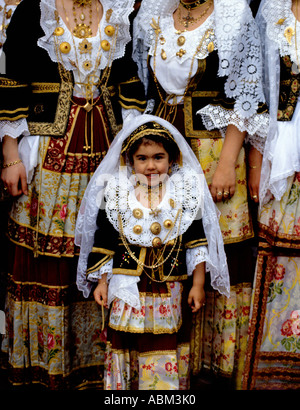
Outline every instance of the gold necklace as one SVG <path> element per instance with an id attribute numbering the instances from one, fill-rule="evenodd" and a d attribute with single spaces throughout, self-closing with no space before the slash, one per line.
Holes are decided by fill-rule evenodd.
<path id="1" fill-rule="evenodd" d="M 188 8 L 188 12 L 187 16 L 182 17 L 181 14 L 181 9 L 179 6 L 178 11 L 178 19 L 181 25 L 182 25 L 186 28 L 190 27 L 189 26 L 189 24 L 195 24 L 201 20 L 207 13 L 211 6 L 212 2 L 212 0 L 210 0 L 208 1 L 208 5 L 206 8 L 203 13 L 202 13 L 196 18 L 192 17 L 191 14 L 191 8 Z M 184 9 L 188 7 L 182 5 L 182 3 L 180 3 Z"/>
<path id="2" fill-rule="evenodd" d="M 100 24 L 100 20 L 99 22 L 98 29 L 100 38 L 99 42 L 100 42 L 96 58 L 93 72 L 89 75 L 86 82 L 82 82 L 79 66 L 76 46 L 73 34 L 71 33 L 75 55 L 76 63 L 69 60 L 73 66 L 77 68 L 79 79 L 78 85 L 85 87 L 85 97 L 86 103 L 82 105 L 75 102 L 70 98 L 72 104 L 79 106 L 85 109 L 87 113 L 91 111 L 90 122 L 91 120 L 91 133 L 90 138 L 87 131 L 88 129 L 87 123 L 89 116 L 85 115 L 85 144 L 84 148 L 86 152 L 90 151 L 89 156 L 95 156 L 93 149 L 93 112 L 92 110 L 94 106 L 100 99 L 106 87 L 110 76 L 112 61 L 118 35 L 118 25 L 115 31 L 115 37 L 113 46 L 110 50 L 108 58 L 108 63 L 102 72 L 101 78 L 96 75 L 96 72 L 100 64 L 102 55 L 100 53 L 102 46 Z M 67 46 L 67 51 L 69 52 L 71 48 L 70 44 L 59 43 L 58 39 L 64 32 L 63 28 L 59 27 L 59 16 L 57 11 L 55 9 L 55 17 L 57 24 L 57 26 L 54 32 L 54 42 L 60 77 L 63 83 L 63 75 L 61 69 L 61 64 L 63 67 L 62 48 Z M 93 93 L 93 87 L 98 87 L 101 91 L 98 97 L 94 100 Z M 64 6 L 64 2 L 62 2 L 65 15 L 67 16 L 66 11 Z M 83 64 L 87 64 L 85 61 Z M 74 91 L 74 84 L 73 89 Z"/>
<path id="3" fill-rule="evenodd" d="M 136 184 L 135 193 L 136 193 L 136 197 L 143 198 L 143 199 L 147 204 L 150 209 L 151 209 L 152 213 L 156 213 L 158 211 L 157 207 L 161 201 L 161 197 L 163 196 L 163 192 L 165 191 L 165 186 L 166 185 L 161 182 L 155 187 L 150 186 L 146 184 L 142 183 L 138 180 Z M 156 204 L 156 206 L 153 205 Z"/>
<path id="4" fill-rule="evenodd" d="M 85 38 L 85 39 L 92 36 L 92 2 L 91 0 L 83 1 L 73 0 L 73 13 L 75 26 L 73 30 L 73 34 L 77 37 L 81 38 Z M 86 17 L 84 13 L 84 8 L 88 6 L 89 8 L 89 15 L 90 19 L 89 24 L 85 24 L 84 21 Z M 75 5 L 77 4 L 78 8 L 82 7 L 82 9 L 79 17 L 82 22 L 83 23 L 78 23 Z"/>
<path id="5" fill-rule="evenodd" d="M 189 9 L 194 9 L 199 7 L 204 4 L 208 1 L 210 0 L 197 0 L 193 2 L 189 3 L 187 3 L 182 0 L 180 0 L 180 3 L 184 8 Z"/>

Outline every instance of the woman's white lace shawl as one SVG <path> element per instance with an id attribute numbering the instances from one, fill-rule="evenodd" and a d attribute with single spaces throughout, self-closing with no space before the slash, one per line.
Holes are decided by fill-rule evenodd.
<path id="1" fill-rule="evenodd" d="M 265 136 L 268 124 L 268 116 L 261 115 L 257 119 L 256 114 L 259 103 L 265 101 L 262 85 L 262 75 L 261 52 L 259 32 L 249 7 L 245 0 L 214 0 L 215 25 L 214 29 L 219 57 L 219 65 L 218 76 L 226 77 L 225 88 L 225 93 L 227 97 L 235 99 L 234 112 L 232 116 L 216 107 L 207 106 L 200 112 L 208 129 L 217 127 L 224 128 L 231 122 L 242 131 L 247 131 L 251 134 L 260 133 L 260 135 Z M 157 22 L 159 17 L 174 13 L 179 4 L 179 0 L 143 0 L 139 13 L 134 22 L 133 51 L 133 57 L 138 65 L 140 76 L 147 90 L 148 82 L 147 55 L 150 48 L 155 40 L 155 29 L 151 26 L 152 18 Z"/>

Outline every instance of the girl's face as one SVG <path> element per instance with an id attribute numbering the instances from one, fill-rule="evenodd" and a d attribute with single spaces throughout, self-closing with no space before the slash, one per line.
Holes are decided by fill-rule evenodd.
<path id="1" fill-rule="evenodd" d="M 139 147 L 137 151 L 133 155 L 133 168 L 139 179 L 141 183 L 146 184 L 149 186 L 155 186 L 164 181 L 165 176 L 168 172 L 170 164 L 169 160 L 169 156 L 162 144 L 147 140 L 149 141 L 142 143 Z"/>

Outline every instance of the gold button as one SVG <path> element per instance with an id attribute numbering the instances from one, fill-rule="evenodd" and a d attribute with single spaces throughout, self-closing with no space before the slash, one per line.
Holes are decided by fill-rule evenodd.
<path id="1" fill-rule="evenodd" d="M 211 53 L 214 49 L 214 44 L 215 43 L 211 42 L 209 43 L 207 48 L 209 53 Z"/>
<path id="2" fill-rule="evenodd" d="M 171 198 L 170 197 L 169 202 L 170 206 L 173 208 L 175 208 L 175 201 Z"/>
<path id="3" fill-rule="evenodd" d="M 158 235 L 161 231 L 161 226 L 158 222 L 154 222 L 153 224 L 152 222 L 150 229 L 151 231 L 154 235 Z"/>
<path id="4" fill-rule="evenodd" d="M 62 42 L 60 45 L 60 51 L 65 54 L 68 54 L 70 52 L 71 48 L 70 44 L 67 42 Z"/>
<path id="5" fill-rule="evenodd" d="M 186 40 L 184 36 L 180 36 L 177 41 L 177 43 L 179 46 L 183 46 L 184 45 Z"/>
<path id="6" fill-rule="evenodd" d="M 111 25 L 107 25 L 109 26 L 106 26 L 104 32 L 105 30 L 105 34 L 109 36 L 113 36 L 115 32 L 115 28 Z"/>
<path id="7" fill-rule="evenodd" d="M 141 219 L 143 217 L 143 213 L 141 209 L 136 208 L 136 209 L 133 210 L 133 216 L 137 219 Z"/>
<path id="8" fill-rule="evenodd" d="M 174 225 L 172 221 L 168 219 L 169 220 L 165 220 L 164 223 L 163 222 L 165 228 L 167 229 L 171 229 L 173 226 Z"/>
<path id="9" fill-rule="evenodd" d="M 165 51 L 165 50 L 162 49 L 161 53 L 161 57 L 164 61 L 165 60 L 167 59 L 167 55 Z"/>
<path id="10" fill-rule="evenodd" d="M 61 27 L 57 27 L 54 31 L 54 35 L 59 36 L 63 35 L 64 33 L 64 29 Z"/>
<path id="11" fill-rule="evenodd" d="M 104 51 L 109 51 L 110 49 L 110 44 L 107 40 L 103 40 L 101 43 L 101 46 Z"/>
<path id="12" fill-rule="evenodd" d="M 160 238 L 159 237 L 155 237 L 152 242 L 153 247 L 154 247 L 156 248 L 161 246 L 162 244 L 162 242 Z"/>
<path id="13" fill-rule="evenodd" d="M 140 235 L 142 232 L 142 227 L 139 225 L 137 225 L 133 227 L 133 231 L 135 234 Z"/>

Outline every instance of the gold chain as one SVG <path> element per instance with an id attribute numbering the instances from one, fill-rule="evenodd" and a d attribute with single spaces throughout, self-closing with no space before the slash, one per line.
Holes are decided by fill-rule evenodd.
<path id="1" fill-rule="evenodd" d="M 178 11 L 178 19 L 181 25 L 182 25 L 187 28 L 188 28 L 189 24 L 195 24 L 198 22 L 206 15 L 210 8 L 212 3 L 212 0 L 209 0 L 208 6 L 207 6 L 202 14 L 196 18 L 192 17 L 191 18 L 190 12 L 191 14 L 191 10 L 189 7 L 187 16 L 183 17 L 182 17 L 181 13 L 181 9 L 179 6 Z M 181 4 L 183 8 L 187 8 L 181 3 L 179 4 Z"/>
<path id="2" fill-rule="evenodd" d="M 180 0 L 180 3 L 184 8 L 189 9 L 194 9 L 199 7 L 204 4 L 208 1 L 210 0 L 197 0 L 191 3 L 186 3 L 182 0 Z"/>
<path id="3" fill-rule="evenodd" d="M 92 28 L 91 30 L 92 22 L 92 2 L 91 0 L 87 2 L 79 2 L 75 0 L 73 0 L 73 11 L 75 27 L 74 26 L 73 32 L 76 37 L 83 38 L 91 37 L 92 35 Z M 86 8 L 84 7 L 89 6 L 89 12 L 90 20 L 89 25 L 88 25 L 84 23 L 78 23 L 77 18 L 75 6 L 77 3 L 78 7 Z M 85 16 L 83 12 L 83 10 L 80 15 L 80 20 L 83 21 L 85 20 Z M 97 6 L 97 16 L 98 14 L 98 4 Z"/>
<path id="4" fill-rule="evenodd" d="M 174 243 L 168 255 L 163 261 L 159 262 L 163 255 L 166 249 L 167 243 L 166 243 L 160 256 L 155 264 L 149 266 L 139 260 L 134 254 L 131 250 L 124 233 L 121 215 L 118 213 L 118 217 L 120 229 L 120 234 L 122 242 L 130 256 L 140 267 L 142 267 L 146 275 L 153 281 L 161 283 L 167 280 L 171 274 L 175 266 L 175 264 L 178 258 L 179 252 L 181 248 L 182 237 L 178 235 L 181 224 L 182 215 L 182 211 L 183 210 L 179 209 L 174 222 L 174 227 L 180 214 L 180 216 L 177 233 Z M 144 268 L 152 269 L 156 269 L 163 265 L 170 257 L 174 250 L 177 244 L 178 239 L 179 237 L 179 242 L 177 251 L 175 259 L 171 269 L 168 275 L 161 281 L 157 280 L 152 277 L 148 275 Z M 164 240 L 164 242 L 169 235 L 171 233 L 169 232 Z"/>

